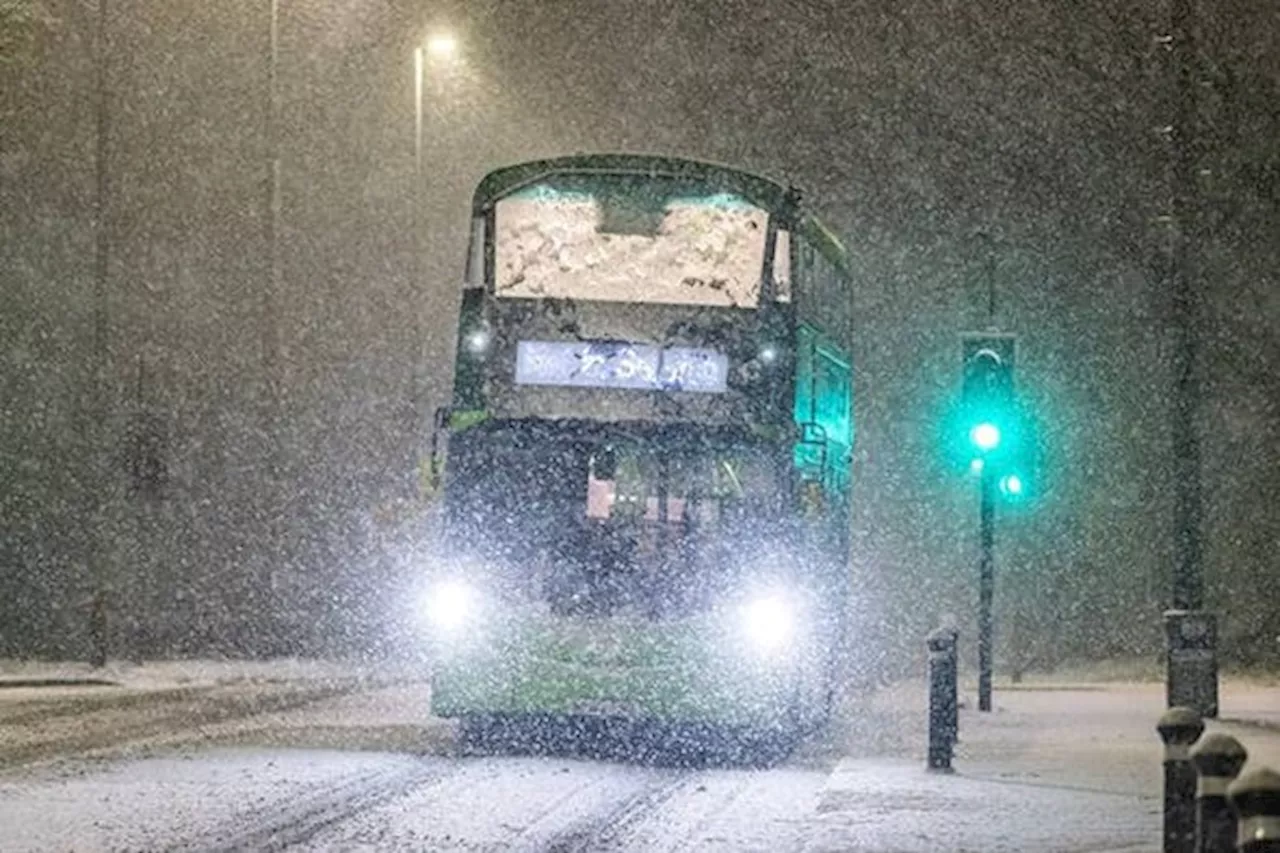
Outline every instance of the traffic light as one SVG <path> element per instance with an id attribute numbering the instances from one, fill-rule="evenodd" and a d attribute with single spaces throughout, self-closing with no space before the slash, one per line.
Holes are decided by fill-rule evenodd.
<path id="1" fill-rule="evenodd" d="M 988 478 L 996 500 L 1004 504 L 1030 506 L 1036 503 L 1042 491 L 1039 429 L 1033 413 L 1024 405 L 1015 388 L 1015 338 L 1010 334 L 974 333 L 961 338 L 961 392 L 951 398 L 938 425 L 938 437 L 949 467 L 956 473 L 976 480 Z"/>
<path id="2" fill-rule="evenodd" d="M 1015 343 L 1011 335 L 984 334 L 965 336 L 962 341 L 963 382 L 961 399 L 962 425 L 967 441 L 967 451 L 970 461 L 981 459 L 984 465 L 992 461 L 1009 456 L 1019 439 L 1016 398 L 1013 390 Z"/>
<path id="3" fill-rule="evenodd" d="M 1012 499 L 1020 498 L 1024 493 L 1025 485 L 1021 474 L 1017 472 L 1012 472 L 1001 475 L 998 485 L 1002 495 Z"/>

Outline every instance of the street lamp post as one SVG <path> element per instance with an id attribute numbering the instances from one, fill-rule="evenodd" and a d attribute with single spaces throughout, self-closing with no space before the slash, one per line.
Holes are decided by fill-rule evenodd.
<path id="1" fill-rule="evenodd" d="M 90 452 L 93 477 L 90 541 L 93 590 L 90 601 L 89 625 L 91 641 L 90 663 L 96 667 L 105 666 L 109 651 L 108 610 L 107 600 L 110 584 L 107 513 L 111 510 L 113 473 L 107 459 L 110 429 L 108 380 L 109 356 L 109 285 L 110 237 L 108 230 L 109 193 L 108 152 L 110 80 L 108 70 L 109 44 L 108 0 L 98 0 L 95 38 L 96 106 L 94 231 L 95 243 L 94 268 L 92 410 Z"/>
<path id="2" fill-rule="evenodd" d="M 426 168 L 424 152 L 424 116 L 426 76 L 428 64 L 441 65 L 454 62 L 459 47 L 456 37 L 448 31 L 437 31 L 432 33 L 414 49 L 414 166 L 411 205 L 411 217 L 413 232 L 411 243 L 413 258 L 412 268 L 414 296 L 423 290 L 426 276 L 426 221 L 425 202 Z M 413 351 L 414 367 L 408 446 L 414 448 L 415 475 L 420 455 L 417 451 L 418 438 L 426 424 L 426 384 L 425 373 L 427 323 L 425 307 L 419 306 L 414 329 L 415 339 Z"/>
<path id="3" fill-rule="evenodd" d="M 280 136 L 280 0 L 267 0 L 266 88 L 263 106 L 263 123 L 265 186 L 261 200 L 263 257 L 259 292 L 261 378 L 256 401 L 262 459 L 262 486 L 257 490 L 264 543 L 263 563 L 253 580 L 256 605 L 254 618 L 276 630 L 280 624 L 280 607 L 275 598 L 285 572 L 285 501 L 283 495 L 285 448 L 282 432 L 285 424 L 284 387 L 282 372 L 280 315 L 282 275 L 280 249 L 282 210 L 282 166 Z"/>

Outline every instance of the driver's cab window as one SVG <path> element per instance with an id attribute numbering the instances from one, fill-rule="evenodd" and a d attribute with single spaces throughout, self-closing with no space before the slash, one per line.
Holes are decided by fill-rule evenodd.
<path id="1" fill-rule="evenodd" d="M 724 512 L 750 505 L 771 504 L 775 489 L 775 478 L 764 459 L 753 454 L 674 454 L 668 456 L 603 448 L 591 454 L 588 465 L 585 514 L 587 518 L 602 521 L 626 521 L 663 522 L 698 527 L 714 526 L 720 522 Z"/>

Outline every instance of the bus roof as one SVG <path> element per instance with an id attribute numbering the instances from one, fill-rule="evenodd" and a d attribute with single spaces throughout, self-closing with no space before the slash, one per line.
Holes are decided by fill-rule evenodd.
<path id="1" fill-rule="evenodd" d="M 799 210 L 801 194 L 797 189 L 742 170 L 709 162 L 666 156 L 623 153 L 596 153 L 571 155 L 521 163 L 494 170 L 482 179 L 473 196 L 473 211 L 478 215 L 497 200 L 548 175 L 568 173 L 626 173 L 668 176 L 706 182 L 723 189 L 736 192 L 754 204 L 771 211 L 790 208 L 799 219 L 798 228 L 827 259 L 847 274 L 849 269 L 847 251 L 833 233 L 814 217 Z"/>

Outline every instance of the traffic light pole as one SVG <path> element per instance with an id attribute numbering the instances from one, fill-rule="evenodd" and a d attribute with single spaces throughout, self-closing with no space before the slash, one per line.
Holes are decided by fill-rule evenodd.
<path id="1" fill-rule="evenodd" d="M 980 497 L 979 612 L 978 616 L 979 626 L 978 650 L 979 656 L 979 711 L 992 711 L 992 672 L 994 572 L 994 505 L 995 477 L 985 465 L 981 476 Z"/>
<path id="2" fill-rule="evenodd" d="M 1175 559 L 1172 582 L 1172 607 L 1164 614 L 1167 662 L 1166 695 L 1168 707 L 1185 706 L 1210 719 L 1218 715 L 1217 623 L 1214 615 L 1203 608 L 1203 507 L 1201 459 L 1197 420 L 1201 402 L 1197 327 L 1200 311 L 1193 242 L 1200 226 L 1197 180 L 1200 153 L 1198 146 L 1196 11 L 1193 0 L 1174 0 L 1171 6 L 1169 40 L 1172 81 L 1170 93 L 1172 179 L 1172 218 L 1174 229 L 1167 272 L 1173 297 L 1175 334 L 1174 359 L 1174 402 L 1172 438 L 1175 473 Z"/>

